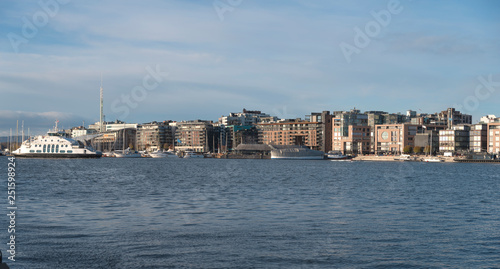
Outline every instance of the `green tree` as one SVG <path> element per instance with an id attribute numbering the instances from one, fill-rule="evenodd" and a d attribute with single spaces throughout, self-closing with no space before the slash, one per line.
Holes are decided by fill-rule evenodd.
<path id="1" fill-rule="evenodd" d="M 405 146 L 403 150 L 403 153 L 408 154 L 412 153 L 412 147 L 410 146 Z"/>
<path id="2" fill-rule="evenodd" d="M 414 152 L 414 153 L 418 154 L 422 153 L 422 147 L 416 146 L 415 146 L 413 150 Z"/>
<path id="3" fill-rule="evenodd" d="M 430 146 L 425 146 L 424 151 L 425 154 L 429 154 L 430 152 Z"/>

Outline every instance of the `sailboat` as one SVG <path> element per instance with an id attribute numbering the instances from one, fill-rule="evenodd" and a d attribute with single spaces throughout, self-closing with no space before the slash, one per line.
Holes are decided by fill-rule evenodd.
<path id="1" fill-rule="evenodd" d="M 134 150 L 130 150 L 132 149 L 128 148 L 123 150 L 120 152 L 116 152 L 115 150 L 114 156 L 117 158 L 140 158 L 141 156 L 142 155 Z M 122 148 L 125 148 L 125 132 L 126 130 L 124 125 L 123 134 L 123 143 Z"/>
<path id="2" fill-rule="evenodd" d="M 432 134 L 433 136 L 433 131 L 431 130 L 430 153 L 430 157 L 425 158 L 424 157 L 423 162 L 443 162 L 445 161 L 437 157 L 433 157 L 432 154 L 433 153 L 432 149 L 433 143 L 433 139 Z M 424 127 L 427 129 L 425 126 Z"/>

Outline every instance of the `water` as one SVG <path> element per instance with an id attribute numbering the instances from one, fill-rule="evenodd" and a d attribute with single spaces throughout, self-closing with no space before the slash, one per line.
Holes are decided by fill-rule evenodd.
<path id="1" fill-rule="evenodd" d="M 251 160 L 183 159 L 122 159 L 104 158 L 99 160 L 51 160 L 17 159 L 17 201 L 18 209 L 16 236 L 17 262 L 7 262 L 11 268 L 491 268 L 500 267 L 500 165 L 490 164 L 411 163 Z M 5 229 L 0 227 L 0 240 L 7 242 L 7 219 L 3 216 Z M 1 157 L 1 165 L 6 167 L 6 157 Z M 6 244 L 1 244 L 6 262 Z M 6 196 L 2 214 L 6 212 Z M 6 186 L 6 175 L 1 180 Z"/>

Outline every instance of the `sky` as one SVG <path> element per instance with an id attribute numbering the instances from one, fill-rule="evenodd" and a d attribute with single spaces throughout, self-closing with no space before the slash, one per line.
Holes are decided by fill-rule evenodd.
<path id="1" fill-rule="evenodd" d="M 15 130 L 17 120 L 34 133 L 45 132 L 59 119 L 59 126 L 66 128 L 97 122 L 99 118 L 99 94 L 101 83 L 104 90 L 104 113 L 107 121 L 121 120 L 131 123 L 171 120 L 215 119 L 243 109 L 258 110 L 283 118 L 302 118 L 312 112 L 348 110 L 356 108 L 362 111 L 379 110 L 395 113 L 411 109 L 421 113 L 432 113 L 455 107 L 462 112 L 473 115 L 473 122 L 488 114 L 500 114 L 500 1 L 490 0 L 467 1 L 385 0 L 366 1 L 246 0 L 162 0 L 135 1 L 125 0 L 85 1 L 70 0 L 6 0 L 0 2 L 0 135 L 9 135 L 10 129 Z"/>

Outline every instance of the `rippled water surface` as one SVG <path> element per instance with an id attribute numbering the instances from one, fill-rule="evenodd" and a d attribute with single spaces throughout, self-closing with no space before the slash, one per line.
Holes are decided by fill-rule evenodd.
<path id="1" fill-rule="evenodd" d="M 11 268 L 490 268 L 500 267 L 500 165 L 488 164 L 408 163 L 253 160 L 181 159 L 122 159 L 105 158 L 98 160 L 53 160 L 17 159 L 17 262 L 7 262 Z M 0 237 L 7 244 L 7 217 L 3 217 L 5 229 L 0 227 Z M 5 198 L 2 214 L 7 211 L 6 177 L 2 179 Z M 6 168 L 6 158 L 1 156 L 0 163 Z M 5 243 L 2 251 L 6 260 Z"/>

